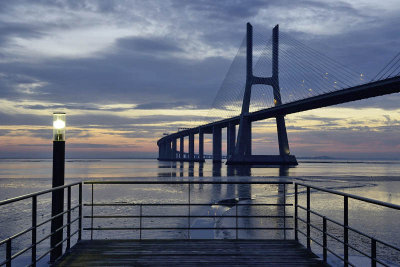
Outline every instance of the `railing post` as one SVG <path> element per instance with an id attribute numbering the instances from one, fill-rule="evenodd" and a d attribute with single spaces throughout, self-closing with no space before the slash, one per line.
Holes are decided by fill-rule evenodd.
<path id="1" fill-rule="evenodd" d="M 32 197 L 32 237 L 31 244 L 32 242 L 31 257 L 31 264 L 32 266 L 36 266 L 36 247 L 37 231 L 37 227 L 36 229 L 37 223 L 37 197 L 36 195 Z"/>
<path id="2" fill-rule="evenodd" d="M 93 240 L 93 223 L 94 209 L 93 211 L 94 205 L 93 207 L 94 203 L 93 204 L 94 196 L 94 186 L 92 182 L 91 188 L 92 192 L 91 193 L 91 240 Z"/>
<path id="3" fill-rule="evenodd" d="M 6 267 L 11 267 L 11 262 L 12 252 L 11 239 L 9 238 L 6 243 L 6 261 L 7 259 Z"/>
<path id="4" fill-rule="evenodd" d="M 310 215 L 310 188 L 311 187 L 307 186 L 307 250 L 310 251 L 311 251 L 311 241 L 310 222 L 311 224 Z"/>
<path id="5" fill-rule="evenodd" d="M 70 249 L 70 245 L 71 227 L 71 192 L 71 188 L 72 187 L 68 186 L 67 191 L 67 245 L 66 249 L 67 251 Z"/>
<path id="6" fill-rule="evenodd" d="M 326 264 L 327 260 L 327 220 L 325 216 L 323 218 L 323 260 Z"/>
<path id="7" fill-rule="evenodd" d="M 238 202 L 236 205 L 236 241 L 238 238 Z"/>
<path id="8" fill-rule="evenodd" d="M 346 267 L 348 266 L 348 196 L 344 196 L 344 262 L 345 260 L 344 265 Z"/>
<path id="9" fill-rule="evenodd" d="M 373 238 L 371 238 L 371 267 L 376 267 L 377 263 L 376 265 L 376 240 Z"/>
<path id="10" fill-rule="evenodd" d="M 190 220 L 191 212 L 191 201 L 190 197 L 191 199 L 190 188 L 190 181 L 188 184 L 188 239 L 190 239 L 190 226 L 191 218 Z"/>
<path id="11" fill-rule="evenodd" d="M 284 228 L 284 240 L 286 240 L 286 184 L 283 184 L 283 214 L 284 218 L 283 216 L 284 224 L 283 222 Z"/>
<path id="12" fill-rule="evenodd" d="M 140 204 L 140 218 L 139 227 L 140 229 L 139 228 L 140 234 L 140 240 L 142 240 L 142 204 Z"/>
<path id="13" fill-rule="evenodd" d="M 295 201 L 294 205 L 295 211 L 294 221 L 295 227 L 295 240 L 298 241 L 298 186 L 299 185 L 295 184 L 295 197 L 294 201 Z"/>
<path id="14" fill-rule="evenodd" d="M 82 237 L 82 181 L 79 185 L 79 226 L 78 237 L 78 241 L 80 241 Z"/>
<path id="15" fill-rule="evenodd" d="M 56 139 L 53 142 L 53 160 L 52 183 L 52 187 L 55 188 L 64 185 L 65 175 L 65 141 L 60 141 Z M 63 254 L 63 230 L 61 229 L 64 225 L 64 215 L 59 216 L 51 220 L 51 230 L 50 245 L 52 249 L 50 253 L 50 262 L 53 263 Z M 52 191 L 52 211 L 51 216 L 54 217 L 64 212 L 64 189 L 60 189 Z M 55 138 L 61 138 L 60 135 L 56 135 Z"/>

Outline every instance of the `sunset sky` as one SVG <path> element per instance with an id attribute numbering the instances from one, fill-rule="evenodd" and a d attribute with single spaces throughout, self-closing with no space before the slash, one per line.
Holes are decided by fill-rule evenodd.
<path id="1" fill-rule="evenodd" d="M 278 1 L 216 1 L 212 0 L 196 1 L 133 1 L 35 0 L 0 1 L 0 158 L 29 158 L 50 157 L 52 149 L 52 112 L 59 111 L 67 113 L 67 157 L 79 158 L 102 157 L 157 157 L 157 142 L 164 132 L 175 132 L 181 127 L 195 127 L 206 121 L 212 103 L 244 36 L 247 22 L 251 22 L 255 30 L 269 34 L 276 24 L 280 24 L 280 30 L 352 69 L 372 78 L 400 51 L 400 6 L 397 0 L 384 0 L 376 4 L 376 0 Z M 299 156 L 324 156 L 358 158 L 400 158 L 400 93 L 286 116 L 286 121 L 292 154 Z M 253 124 L 253 152 L 259 154 L 273 154 L 278 153 L 275 120 L 267 120 Z M 210 152 L 211 136 L 206 136 L 206 153 Z"/>

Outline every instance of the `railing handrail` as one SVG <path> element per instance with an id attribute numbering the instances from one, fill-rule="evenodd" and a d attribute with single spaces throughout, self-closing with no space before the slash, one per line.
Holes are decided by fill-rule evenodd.
<path id="1" fill-rule="evenodd" d="M 0 206 L 23 200 L 36 196 L 42 195 L 48 193 L 65 188 L 74 186 L 83 183 L 81 182 L 75 182 L 77 183 L 73 183 L 62 186 L 57 187 L 41 191 L 24 195 L 17 197 L 12 198 L 1 201 L 0 202 Z"/>
<path id="2" fill-rule="evenodd" d="M 11 266 L 13 260 L 27 251 L 31 250 L 31 260 L 29 266 L 36 266 L 36 263 L 61 244 L 67 241 L 66 250 L 69 250 L 71 246 L 71 237 L 78 233 L 78 241 L 81 240 L 82 226 L 82 210 L 83 206 L 82 201 L 82 194 L 83 182 L 77 182 L 69 184 L 21 196 L 5 200 L 0 202 L 0 206 L 16 202 L 27 199 L 32 199 L 31 216 L 31 227 L 17 233 L 1 241 L 0 240 L 0 245 L 6 244 L 6 259 L 0 263 L 0 266 L 6 265 L 7 267 Z M 51 217 L 39 223 L 37 221 L 37 212 L 38 196 L 60 190 L 64 193 L 65 188 L 67 190 L 67 198 L 66 202 L 67 206 L 67 210 L 60 212 L 54 216 L 52 211 Z M 51 240 L 50 249 L 38 258 L 37 257 L 37 246 L 45 240 L 51 238 L 56 234 L 62 232 L 66 227 L 67 237 L 53 246 Z M 12 244 L 13 240 L 28 232 L 31 232 L 31 241 L 30 246 L 26 247 L 14 254 L 12 252 L 13 249 Z M 38 242 L 37 237 L 37 229 L 48 223 L 52 224 L 51 229 L 51 233 L 41 238 Z M 71 199 L 71 191 L 74 186 L 79 186 L 79 196 L 78 200 L 79 204 L 71 208 L 72 197 Z M 62 221 L 62 226 L 56 229 L 53 229 L 53 224 L 54 220 L 61 217 L 63 222 L 64 215 L 67 215 L 67 221 L 65 225 Z M 77 217 L 75 219 L 71 219 L 71 212 L 79 208 Z M 71 225 L 78 222 L 78 229 L 71 234 Z M 61 199 L 65 204 L 65 198 Z"/>
<path id="3" fill-rule="evenodd" d="M 291 181 L 113 181 L 109 180 L 111 181 L 85 181 L 82 183 L 87 184 L 293 184 L 293 182 Z"/>
<path id="4" fill-rule="evenodd" d="M 353 228 L 349 224 L 348 216 L 349 214 L 349 199 L 353 199 L 383 207 L 391 208 L 396 210 L 400 210 L 400 206 L 398 205 L 384 202 L 351 194 L 341 192 L 325 188 L 302 183 L 294 183 L 295 191 L 295 239 L 300 242 L 297 233 L 300 233 L 305 236 L 307 244 L 307 248 L 311 253 L 311 241 L 312 241 L 323 249 L 323 260 L 326 264 L 328 258 L 327 255 L 329 252 L 342 261 L 345 267 L 355 265 L 350 262 L 349 251 L 351 249 L 365 256 L 370 259 L 372 267 L 376 267 L 378 263 L 384 266 L 390 266 L 377 258 L 377 248 L 376 244 L 379 243 L 400 253 L 400 248 L 394 245 L 387 243 L 367 234 Z M 311 209 L 311 189 L 315 189 L 314 193 L 324 192 L 343 197 L 343 224 Z M 354 232 L 370 240 L 370 254 L 355 247 L 352 244 L 349 240 L 349 231 Z M 329 233 L 327 227 L 327 220 L 339 226 L 343 227 L 343 238 L 341 239 Z M 328 247 L 327 236 L 342 244 L 344 256 L 342 257 L 330 249 Z M 299 193 L 298 189 L 299 185 L 306 188 L 307 203 L 306 206 L 299 205 L 298 198 Z M 322 229 L 311 223 L 311 213 L 317 216 L 323 221 L 323 225 Z M 312 237 L 311 228 L 322 233 L 323 245 Z M 306 219 L 300 218 L 298 214 L 298 207 L 306 212 Z M 301 231 L 298 226 L 298 221 L 304 223 L 307 231 L 305 232 Z"/>
<path id="5" fill-rule="evenodd" d="M 265 230 L 283 231 L 283 237 L 286 241 L 286 232 L 295 229 L 287 226 L 287 220 L 294 217 L 286 214 L 286 207 L 293 207 L 292 203 L 286 203 L 286 185 L 292 185 L 293 181 L 281 181 L 277 180 L 273 181 L 216 181 L 209 180 L 198 181 L 194 180 L 178 181 L 132 180 L 124 180 L 120 181 L 111 180 L 107 181 L 85 181 L 83 184 L 91 185 L 91 202 L 82 204 L 91 208 L 91 215 L 82 217 L 90 220 L 90 226 L 82 229 L 90 232 L 90 238 L 92 241 L 94 231 L 127 231 L 138 230 L 139 240 L 142 240 L 142 230 L 187 230 L 187 238 L 191 239 L 191 231 L 196 230 L 235 230 L 235 238 L 239 240 L 239 230 Z M 205 215 L 193 214 L 191 210 L 191 206 L 206 206 L 219 205 L 215 202 L 203 203 L 191 203 L 191 186 L 195 184 L 222 185 L 252 185 L 256 184 L 263 185 L 269 184 L 274 185 L 283 185 L 283 203 L 235 203 L 234 215 Z M 187 203 L 125 203 L 94 203 L 94 184 L 112 185 L 119 184 L 128 184 L 135 185 L 140 184 L 151 185 L 186 185 L 188 196 L 184 199 Z M 139 206 L 139 214 L 133 215 L 109 215 L 103 216 L 94 214 L 94 206 Z M 245 215 L 239 214 L 239 206 L 282 206 L 283 216 L 278 213 L 275 217 L 270 214 L 264 215 Z M 266 218 L 283 219 L 283 227 L 257 227 L 239 226 L 239 220 L 244 218 Z M 100 219 L 130 218 L 139 218 L 139 226 L 135 227 L 114 227 L 94 226 L 94 219 Z M 187 219 L 187 226 L 181 226 L 143 227 L 142 218 L 176 218 Z M 167 215 L 163 214 L 143 215 L 143 208 L 148 206 L 186 206 L 186 214 L 181 214 Z M 198 218 L 232 218 L 235 222 L 235 226 L 224 227 L 215 225 L 211 226 L 197 226 L 193 227 L 191 224 L 192 220 Z"/>
<path id="6" fill-rule="evenodd" d="M 325 188 L 307 184 L 295 182 L 294 184 L 301 185 L 299 186 L 307 187 L 321 191 L 350 198 L 377 205 L 386 207 L 398 210 L 400 210 L 400 205 L 398 205 L 381 201 L 369 198 L 359 196 L 352 194 L 342 192 Z"/>

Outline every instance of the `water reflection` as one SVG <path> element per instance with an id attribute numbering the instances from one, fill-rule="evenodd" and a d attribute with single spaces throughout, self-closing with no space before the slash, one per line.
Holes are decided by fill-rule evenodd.
<path id="1" fill-rule="evenodd" d="M 188 175 L 190 177 L 194 177 L 194 162 L 189 162 Z"/>
<path id="2" fill-rule="evenodd" d="M 179 165 L 180 165 L 179 169 L 180 167 L 180 175 L 178 176 L 183 177 L 184 175 L 184 162 L 180 162 Z"/>
<path id="3" fill-rule="evenodd" d="M 240 176 L 245 176 L 249 177 L 253 175 L 256 176 L 274 176 L 287 177 L 291 175 L 290 171 L 291 167 L 285 165 L 279 166 L 275 166 L 259 165 L 255 166 L 247 165 L 226 165 L 223 163 L 213 163 L 209 162 L 205 163 L 201 162 L 181 162 L 159 161 L 157 167 L 157 177 L 205 177 Z"/>
<path id="4" fill-rule="evenodd" d="M 213 174 L 212 176 L 216 177 L 220 177 L 221 175 L 222 163 L 213 163 L 212 170 L 212 174 Z"/>
<path id="5" fill-rule="evenodd" d="M 204 162 L 200 162 L 199 165 L 199 177 L 203 177 L 204 166 Z"/>

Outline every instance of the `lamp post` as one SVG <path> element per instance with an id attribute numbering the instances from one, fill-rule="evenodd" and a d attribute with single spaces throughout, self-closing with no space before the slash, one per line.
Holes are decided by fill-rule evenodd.
<path id="1" fill-rule="evenodd" d="M 66 115 L 65 113 L 53 113 L 53 161 L 52 184 L 53 188 L 64 185 L 65 161 L 65 137 Z M 52 219 L 51 224 L 51 233 L 53 233 L 51 237 L 51 248 L 53 248 L 50 255 L 50 262 L 53 263 L 62 255 L 62 251 L 63 229 L 59 229 L 63 226 L 63 216 L 61 215 L 56 218 Z M 52 192 L 52 217 L 53 217 L 63 212 L 64 204 L 64 189 L 60 189 Z"/>

